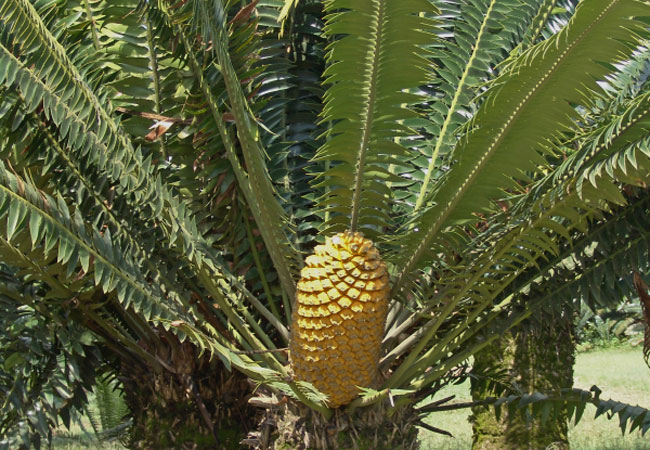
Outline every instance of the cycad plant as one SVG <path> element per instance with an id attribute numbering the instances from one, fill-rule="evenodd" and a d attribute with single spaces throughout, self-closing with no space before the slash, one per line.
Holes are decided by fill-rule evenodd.
<path id="1" fill-rule="evenodd" d="M 119 362 L 133 419 L 133 447 L 224 446 L 233 440 L 228 431 L 238 413 L 246 425 L 247 378 L 260 386 L 248 403 L 262 408 L 258 428 L 244 442 L 257 447 L 298 448 L 415 448 L 422 416 L 440 405 L 417 406 L 453 377 L 464 374 L 467 359 L 553 298 L 519 304 L 523 292 L 546 275 L 566 246 L 590 232 L 588 225 L 614 204 L 626 203 L 621 189 L 644 189 L 650 169 L 648 95 L 642 63 L 650 4 L 632 0 L 585 0 L 577 5 L 538 0 L 400 0 L 260 1 L 190 0 L 180 2 L 5 0 L 0 6 L 0 113 L 1 119 L 0 210 L 3 220 L 2 258 L 10 258 L 17 277 L 39 280 L 49 290 L 41 301 L 44 308 L 62 313 L 93 331 Z M 534 403 L 548 413 L 548 405 L 598 403 L 645 431 L 650 425 L 646 412 L 575 391 L 562 397 L 540 396 L 503 399 L 513 405 Z M 629 92 L 612 92 L 615 76 L 632 79 Z"/>

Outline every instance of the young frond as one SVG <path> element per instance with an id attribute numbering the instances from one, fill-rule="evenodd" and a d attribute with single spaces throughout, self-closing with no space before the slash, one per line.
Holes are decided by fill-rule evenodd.
<path id="1" fill-rule="evenodd" d="M 320 186 L 327 187 L 327 191 L 317 204 L 331 215 L 324 227 L 331 231 L 349 229 L 362 231 L 373 237 L 381 230 L 391 226 L 390 212 L 393 195 L 385 183 L 396 177 L 390 173 L 389 166 L 408 154 L 407 149 L 396 140 L 415 134 L 403 122 L 416 114 L 407 106 L 418 100 L 418 96 L 410 92 L 432 79 L 431 64 L 426 58 L 425 46 L 433 39 L 434 24 L 430 18 L 436 11 L 427 1 L 411 0 L 396 2 L 384 0 L 374 0 L 370 2 L 329 1 L 326 6 L 328 14 L 325 30 L 326 35 L 334 41 L 329 45 L 328 61 L 329 65 L 323 74 L 328 88 L 325 94 L 322 120 L 331 124 L 325 144 L 317 151 L 316 160 L 329 160 L 332 165 L 321 174 Z"/>

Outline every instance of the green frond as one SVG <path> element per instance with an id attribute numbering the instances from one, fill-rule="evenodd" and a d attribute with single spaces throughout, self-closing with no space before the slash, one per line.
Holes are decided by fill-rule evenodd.
<path id="1" fill-rule="evenodd" d="M 57 424 L 62 422 L 69 427 L 71 415 L 82 412 L 83 404 L 87 402 L 86 393 L 90 390 L 95 377 L 102 369 L 99 351 L 93 347 L 96 343 L 91 334 L 69 318 L 62 320 L 62 308 L 58 305 L 40 309 L 25 306 L 2 292 L 0 296 L 0 314 L 3 332 L 0 338 L 0 376 L 4 400 L 0 406 L 0 435 L 5 448 L 37 448 Z M 37 282 L 24 280 L 5 265 L 0 265 L 0 275 L 3 287 L 15 293 L 23 300 L 29 299 L 28 304 L 39 305 L 43 303 Z"/>
<path id="2" fill-rule="evenodd" d="M 614 63 L 631 52 L 636 33 L 640 31 L 638 22 L 630 20 L 631 16 L 649 14 L 646 4 L 635 2 L 601 0 L 581 4 L 570 23 L 554 37 L 533 47 L 518 58 L 509 71 L 496 80 L 471 123 L 470 130 L 454 150 L 452 167 L 440 181 L 428 201 L 431 205 L 412 223 L 413 229 L 399 239 L 402 255 L 395 263 L 400 271 L 393 289 L 396 293 L 417 268 L 423 266 L 447 239 L 446 228 L 475 221 L 477 212 L 490 210 L 492 200 L 504 195 L 502 189 L 516 187 L 515 178 L 526 178 L 526 172 L 534 172 L 545 163 L 542 155 L 548 152 L 548 143 L 559 137 L 559 133 L 572 126 L 577 114 L 574 105 L 588 102 L 586 96 L 589 90 L 597 90 L 596 79 L 608 73 L 604 62 Z"/>
<path id="3" fill-rule="evenodd" d="M 648 93 L 642 94 L 622 103 L 619 91 L 612 96 L 610 105 L 604 104 L 605 110 L 613 110 L 611 115 L 604 114 L 599 125 L 578 138 L 579 148 L 565 160 L 553 176 L 540 181 L 520 202 L 524 204 L 532 197 L 539 196 L 541 190 L 548 189 L 546 196 L 561 197 L 558 182 L 567 190 L 567 186 L 574 186 L 574 195 L 587 204 L 604 207 L 604 200 L 622 206 L 612 210 L 617 212 L 607 220 L 602 219 L 589 226 L 587 233 L 548 262 L 537 274 L 519 281 L 513 289 L 531 295 L 536 292 L 535 302 L 538 296 L 548 301 L 561 292 L 568 298 L 576 299 L 581 297 L 592 305 L 608 303 L 607 299 L 617 299 L 632 289 L 630 270 L 635 267 L 642 269 L 648 260 L 642 259 L 647 245 L 643 218 L 647 211 L 647 197 L 642 190 L 638 201 L 632 195 L 633 203 L 628 205 L 629 198 L 621 193 L 621 185 L 627 185 L 626 191 L 637 185 L 645 186 L 650 170 L 648 132 L 650 125 L 648 121 Z M 609 295 L 605 294 L 607 290 L 617 291 Z M 621 283 L 615 277 L 626 281 Z"/>
<path id="4" fill-rule="evenodd" d="M 186 40 L 196 54 L 188 55 L 184 45 L 168 45 L 169 41 L 178 42 L 177 29 L 192 33 L 181 26 L 188 18 L 183 9 L 175 9 L 174 26 L 168 22 L 169 16 L 152 4 L 143 4 L 136 10 L 133 2 L 126 1 L 103 28 L 110 28 L 109 35 L 117 35 L 134 49 L 127 59 L 121 54 L 121 45 L 108 46 L 106 52 L 111 64 L 120 68 L 116 80 L 108 86 L 116 91 L 112 101 L 123 115 L 122 124 L 135 143 L 140 144 L 143 152 L 164 159 L 160 169 L 168 183 L 174 185 L 188 210 L 193 211 L 198 231 L 213 248 L 219 248 L 220 257 L 233 264 L 231 272 L 244 275 L 250 289 L 258 293 L 263 285 L 274 284 L 276 272 L 260 271 L 258 263 L 269 268 L 272 263 L 267 253 L 254 249 L 263 239 L 255 235 L 247 240 L 245 230 L 251 208 L 241 198 L 241 191 L 247 192 L 245 173 L 241 166 L 230 164 L 223 157 L 226 145 L 232 145 L 230 138 L 222 139 L 208 103 L 217 104 L 222 100 L 225 86 L 217 64 L 210 52 L 196 52 L 196 46 Z M 229 28 L 230 46 L 236 71 L 242 79 L 256 79 L 261 69 L 256 66 L 259 52 L 258 23 L 252 14 L 249 18 L 244 14 Z M 255 80 L 242 84 L 248 95 L 269 87 L 260 87 Z M 279 302 L 264 288 L 264 294 L 272 305 Z M 199 67 L 199 83 L 194 83 L 193 68 Z M 251 268 L 251 255 L 254 251 L 260 254 Z M 207 99 L 203 92 L 208 88 L 212 97 Z M 240 11 L 254 12 L 248 5 Z M 223 111 L 217 115 L 226 116 L 227 112 Z"/>
<path id="5" fill-rule="evenodd" d="M 213 29 L 224 30 L 215 36 L 213 47 L 223 75 L 228 94 L 229 104 L 237 125 L 237 134 L 243 153 L 254 203 L 250 204 L 258 226 L 284 288 L 292 300 L 295 295 L 295 288 L 291 273 L 291 268 L 295 263 L 295 254 L 284 231 L 288 224 L 288 220 L 278 200 L 275 189 L 271 182 L 266 166 L 266 155 L 261 143 L 260 132 L 246 99 L 242 91 L 240 82 L 234 70 L 228 50 L 225 31 L 226 27 L 225 15 L 220 14 L 214 17 Z M 216 0 L 214 4 L 220 4 L 221 0 Z M 203 12 L 209 18 L 208 11 Z"/>
<path id="6" fill-rule="evenodd" d="M 76 280 L 71 276 L 64 272 L 64 268 L 60 265 L 56 263 L 56 255 L 52 254 L 45 258 L 41 248 L 30 251 L 26 250 L 31 246 L 26 242 L 17 243 L 16 240 L 20 237 L 14 237 L 13 242 L 6 239 L 3 235 L 0 239 L 0 253 L 3 263 L 18 269 L 19 273 L 31 278 L 44 282 L 49 287 L 48 298 L 69 299 L 75 296 L 74 294 L 84 291 L 85 280 Z M 22 236 L 21 241 L 27 241 L 29 236 Z"/>
<path id="7" fill-rule="evenodd" d="M 180 155 L 189 151 L 190 144 L 179 137 L 184 123 L 182 118 L 184 103 L 189 95 L 187 79 L 188 71 L 174 60 L 175 54 L 168 44 L 169 38 L 163 40 L 159 15 L 150 5 L 136 0 L 124 0 L 101 9 L 101 26 L 100 30 L 102 66 L 111 69 L 114 73 L 104 86 L 112 92 L 111 102 L 122 115 L 121 126 L 131 137 L 133 143 L 142 146 L 145 153 L 152 153 L 155 159 L 160 158 L 167 161 L 170 156 L 180 159 Z"/>
<path id="8" fill-rule="evenodd" d="M 61 46 L 39 22 L 29 5 L 20 4 L 15 10 L 0 9 L 3 25 L 16 14 L 23 14 L 20 18 L 23 22 L 13 22 L 7 29 L 13 29 L 16 23 L 25 27 L 24 33 L 31 39 L 38 43 L 37 50 L 25 55 L 26 61 L 20 60 L 4 42 L 0 42 L 1 61 L 0 80 L 6 84 L 16 83 L 24 93 L 28 112 L 43 103 L 45 117 L 52 120 L 71 152 L 69 159 L 84 160 L 84 165 L 105 177 L 112 183 L 117 195 L 129 205 L 137 217 L 150 221 L 156 219 L 156 229 L 165 236 L 165 246 L 182 255 L 183 259 L 196 266 L 199 271 L 217 267 L 216 253 L 200 233 L 191 211 L 183 203 L 182 198 L 171 190 L 153 164 L 150 155 L 147 159 L 131 145 L 129 137 L 109 113 L 110 105 L 94 95 L 93 91 L 83 82 L 83 77 L 60 50 Z M 104 265 L 98 262 L 95 267 L 95 275 L 105 277 L 105 282 L 110 279 L 110 271 L 103 273 Z M 124 289 L 118 292 L 120 299 L 133 292 L 124 290 L 128 284 L 123 284 Z M 167 283 L 166 289 L 174 290 L 172 283 Z M 163 296 L 158 296 L 157 303 L 162 303 Z M 147 308 L 147 315 L 152 313 L 152 306 Z M 176 296 L 183 304 L 188 300 Z M 42 72 L 47 65 L 49 72 Z M 214 282 L 206 277 L 206 282 Z M 143 298 L 139 295 L 138 302 Z"/>
<path id="9" fill-rule="evenodd" d="M 104 376 L 98 380 L 93 389 L 95 396 L 96 404 L 94 409 L 99 417 L 99 423 L 93 423 L 93 428 L 98 438 L 104 438 L 109 437 L 112 429 L 114 433 L 117 428 L 124 423 L 128 413 L 128 409 L 118 385 L 115 379 L 108 376 Z M 97 422 L 96 417 L 89 408 L 89 418 Z"/>
<path id="10" fill-rule="evenodd" d="M 533 301 L 532 310 L 538 303 L 548 310 L 572 302 L 583 301 L 592 308 L 613 307 L 624 299 L 636 296 L 631 275 L 635 270 L 643 272 L 648 271 L 650 242 L 650 227 L 648 223 L 650 198 L 647 191 L 641 191 L 638 198 L 632 197 L 629 205 L 616 209 L 599 221 L 590 226 L 588 233 L 563 250 L 556 258 L 552 258 L 538 271 L 531 273 L 529 277 L 524 277 L 508 289 L 507 293 L 516 292 L 524 294 Z"/>
<path id="11" fill-rule="evenodd" d="M 643 436 L 650 427 L 650 410 L 618 401 L 601 399 L 599 395 L 603 392 L 595 385 L 588 391 L 576 388 L 564 388 L 557 391 L 548 393 L 534 392 L 530 394 L 514 394 L 497 398 L 491 397 L 482 399 L 474 403 L 450 404 L 425 406 L 418 409 L 422 415 L 437 411 L 446 411 L 465 408 L 478 405 L 489 405 L 494 407 L 497 420 L 503 408 L 507 407 L 510 417 L 520 414 L 528 418 L 541 418 L 542 423 L 550 418 L 566 413 L 569 421 L 573 420 L 576 425 L 581 419 L 587 405 L 592 403 L 596 408 L 595 418 L 607 413 L 610 417 L 619 415 L 619 425 L 623 434 L 628 428 L 630 433 L 638 428 Z"/>
<path id="12" fill-rule="evenodd" d="M 98 97 L 84 81 L 84 77 L 67 57 L 62 47 L 44 26 L 29 3 L 17 1 L 5 3 L 6 7 L 0 8 L 0 19 L 8 32 L 22 33 L 21 40 L 35 49 L 19 58 L 3 43 L 0 47 L 0 57 L 2 61 L 0 80 L 7 84 L 17 82 L 24 94 L 28 112 L 33 110 L 42 103 L 45 115 L 54 122 L 76 159 L 83 159 L 99 173 L 106 176 L 114 186 L 117 194 L 122 196 L 141 217 L 156 217 L 163 220 L 160 224 L 172 245 L 181 237 L 184 254 L 199 265 L 212 253 L 208 246 L 199 236 L 191 212 L 184 209 L 179 199 L 163 181 L 149 157 L 134 149 L 128 136 L 111 115 L 109 103 Z"/>
<path id="13" fill-rule="evenodd" d="M 621 102 L 631 98 L 639 94 L 642 89 L 646 89 L 646 85 L 650 74 L 648 69 L 650 57 L 650 43 L 645 39 L 635 51 L 630 59 L 608 80 L 608 84 L 604 86 L 606 93 Z"/>
<path id="14" fill-rule="evenodd" d="M 331 162 L 332 166 L 323 172 L 321 184 L 329 189 L 317 205 L 332 213 L 332 218 L 324 225 L 333 231 L 345 228 L 358 229 L 372 236 L 392 223 L 389 217 L 392 195 L 383 180 L 392 178 L 388 168 L 397 156 L 405 156 L 409 153 L 395 139 L 412 136 L 414 132 L 403 124 L 404 120 L 416 115 L 406 106 L 416 101 L 418 97 L 409 92 L 428 82 L 432 75 L 430 64 L 425 57 L 424 47 L 434 39 L 434 26 L 428 16 L 436 11 L 428 1 L 410 0 L 394 2 L 384 0 L 364 1 L 342 1 L 335 0 L 326 3 L 327 18 L 325 34 L 335 41 L 329 46 L 328 59 L 329 67 L 324 71 L 325 82 L 328 86 L 321 120 L 332 123 L 325 143 L 317 152 L 316 159 Z"/>
<path id="15" fill-rule="evenodd" d="M 61 198 L 56 199 L 36 190 L 28 181 L 17 178 L 0 163 L 0 201 L 5 219 L 7 241 L 11 242 L 19 234 L 29 234 L 29 244 L 33 248 L 39 247 L 44 254 L 43 260 L 48 262 L 49 255 L 56 255 L 56 263 L 65 268 L 65 277 L 69 279 L 74 274 L 88 275 L 104 292 L 116 292 L 118 300 L 126 307 L 132 306 L 136 312 L 140 312 L 148 319 L 152 317 L 186 316 L 174 306 L 166 304 L 163 293 L 145 281 L 137 264 L 133 261 L 115 245 L 108 231 L 103 234 L 87 229 L 78 213 L 71 213 Z"/>
<path id="16" fill-rule="evenodd" d="M 326 131 L 326 125 L 318 123 L 318 115 L 321 111 L 324 88 L 321 84 L 321 76 L 324 69 L 324 52 L 326 41 L 322 33 L 323 19 L 322 3 L 314 0 L 300 1 L 292 11 L 284 26 L 289 33 L 278 35 L 277 24 L 264 31 L 260 40 L 259 65 L 265 69 L 260 80 L 260 87 L 249 103 L 261 127 L 261 141 L 269 157 L 267 168 L 278 194 L 283 199 L 281 203 L 293 227 L 288 237 L 299 251 L 309 251 L 313 246 L 320 225 L 323 221 L 314 207 L 314 200 L 322 193 L 314 191 L 311 184 L 319 163 L 312 160 L 321 141 L 318 137 Z M 277 20 L 279 11 L 272 8 L 263 8 L 263 14 L 270 19 Z M 258 10 L 266 5 L 258 2 Z"/>
<path id="17" fill-rule="evenodd" d="M 209 275 L 205 267 L 212 269 L 213 275 L 217 275 L 221 264 L 214 256 L 212 251 L 200 235 L 196 226 L 190 217 L 191 211 L 185 208 L 180 197 L 173 195 L 172 196 L 158 174 L 158 179 L 154 178 L 153 186 L 156 192 L 144 200 L 151 201 L 156 199 L 156 194 L 166 197 L 164 202 L 158 197 L 158 211 L 144 220 L 160 219 L 160 213 L 166 214 L 171 213 L 171 219 L 168 228 L 156 226 L 156 230 L 162 230 L 163 236 L 167 236 L 159 243 L 153 242 L 155 249 L 153 253 L 149 253 L 150 249 L 144 250 L 139 248 L 139 243 L 132 240 L 128 234 L 118 233 L 121 241 L 128 242 L 128 246 L 142 263 L 143 272 L 142 276 L 143 280 L 149 276 L 158 281 L 164 293 L 160 292 L 157 302 L 163 304 L 166 296 L 170 296 L 174 300 L 171 304 L 175 307 L 182 305 L 187 305 L 188 295 L 180 295 L 174 292 L 177 288 L 185 291 L 186 287 L 179 284 L 185 281 L 181 279 L 188 275 L 179 274 L 175 263 L 166 262 L 160 265 L 160 271 L 150 265 L 156 261 L 156 256 L 161 251 L 160 244 L 164 247 L 173 246 L 179 233 L 184 240 L 194 240 L 199 243 L 196 247 L 184 245 L 182 249 L 175 249 L 175 251 L 183 251 L 183 257 L 192 262 L 205 288 L 209 291 L 213 298 L 218 299 L 223 298 L 225 294 L 230 298 L 241 298 L 241 293 L 238 297 L 232 295 L 230 286 L 239 286 L 243 292 L 249 293 L 246 301 L 251 300 L 259 313 L 273 319 L 273 315 L 269 314 L 266 308 L 240 284 L 230 280 L 224 284 L 226 288 L 221 289 L 218 277 Z M 252 314 L 241 304 L 239 299 L 231 303 L 222 303 L 223 309 L 234 314 L 228 320 L 237 325 L 245 337 L 244 341 L 253 349 L 260 348 L 274 348 L 272 342 L 260 326 L 259 319 Z M 77 178 L 83 179 L 83 175 L 75 167 L 75 159 L 79 156 L 73 153 L 66 161 L 70 169 L 75 172 Z M 123 293 L 126 297 L 126 307 L 132 299 L 138 303 L 142 300 L 137 297 L 131 298 L 132 294 L 130 291 L 118 291 L 117 294 L 121 301 Z M 108 273 L 98 261 L 93 267 L 95 274 L 100 273 L 102 277 Z M 21 69 L 25 70 L 28 80 L 36 83 L 41 82 L 29 72 L 29 68 L 23 65 Z M 118 200 L 131 200 L 130 205 L 134 205 L 133 200 L 123 191 L 118 189 Z M 119 179 L 120 171 L 110 166 L 111 171 L 107 174 L 109 178 Z M 152 307 L 147 303 L 144 314 L 147 319 L 151 317 Z M 280 331 L 286 338 L 287 332 L 285 327 L 276 320 L 275 325 L 279 327 Z M 60 103 L 65 107 L 64 101 L 53 95 L 52 103 Z M 108 154 L 115 151 L 115 148 L 105 147 L 101 153 Z M 149 171 L 149 167 L 142 168 L 135 165 L 135 170 L 141 170 L 145 173 Z M 108 158 L 107 165 L 120 163 L 119 158 L 116 162 Z M 154 321 L 160 315 L 154 308 L 153 310 Z M 175 274 L 168 281 L 165 277 L 170 275 L 166 271 L 167 270 Z M 119 223 L 110 229 L 121 231 Z M 102 143 L 103 136 L 97 136 L 95 141 Z M 12 61 L 19 65 L 21 61 L 14 57 Z M 142 180 L 146 192 L 148 180 Z M 173 314 L 166 314 L 162 317 L 173 317 Z M 69 114 L 72 120 L 77 119 L 73 114 Z M 135 304 L 136 311 L 140 310 L 139 304 Z M 94 197 L 101 201 L 101 195 Z M 91 127 L 90 131 L 91 137 L 94 131 Z M 254 328 L 253 333 L 247 328 Z M 25 84 L 20 87 L 25 88 Z M 125 96 L 120 96 L 124 100 Z"/>
<path id="18" fill-rule="evenodd" d="M 399 367 L 389 382 L 389 386 L 409 386 L 401 384 L 410 380 L 414 387 L 426 386 L 489 342 L 482 340 L 467 347 L 467 343 L 483 329 L 499 324 L 504 330 L 511 328 L 542 307 L 553 307 L 551 300 L 557 300 L 556 290 L 550 295 L 535 296 L 526 302 L 522 312 L 514 314 L 506 319 L 504 315 L 512 303 L 518 300 L 522 289 L 510 289 L 510 283 L 520 283 L 519 278 L 527 279 L 534 278 L 536 283 L 542 283 L 536 276 L 557 272 L 558 261 L 566 262 L 566 255 L 562 256 L 558 243 L 565 242 L 566 249 L 574 248 L 563 239 L 571 234 L 581 234 L 587 227 L 588 219 L 596 212 L 581 201 L 574 192 L 573 196 L 554 198 L 555 203 L 546 203 L 538 210 L 529 211 L 526 219 L 509 216 L 508 220 L 517 223 L 505 233 L 496 233 L 491 229 L 484 233 L 491 238 L 482 243 L 481 250 L 470 251 L 467 257 L 473 261 L 458 275 L 449 275 L 437 281 L 437 287 L 441 292 L 433 300 L 442 306 L 431 314 L 437 318 L 426 320 L 407 340 L 410 345 L 397 347 L 385 358 L 387 362 L 402 354 L 410 351 L 405 363 Z M 441 329 L 455 311 L 463 311 L 462 319 L 458 320 L 449 328 Z M 540 262 L 545 259 L 552 261 L 540 268 Z M 572 268 L 567 278 L 576 277 Z M 422 372 L 428 367 L 432 367 L 426 375 Z M 521 277 L 529 272 L 534 275 Z M 627 244 L 618 250 L 627 248 Z M 418 374 L 423 374 L 419 380 Z"/>
<path id="19" fill-rule="evenodd" d="M 538 41 L 544 29 L 547 25 L 547 21 L 551 15 L 559 0 L 544 0 L 539 6 L 536 14 L 532 21 L 532 25 L 526 32 L 518 49 L 520 51 L 525 51 L 527 50 Z"/>
<path id="20" fill-rule="evenodd" d="M 26 102 L 31 111 L 39 105 L 42 99 L 45 112 L 61 129 L 61 134 L 69 140 L 75 142 L 83 140 L 83 131 L 95 131 L 99 137 L 98 141 L 110 142 L 109 146 L 122 146 L 126 148 L 116 154 L 122 156 L 131 146 L 125 135 L 120 132 L 117 124 L 110 116 L 107 103 L 100 100 L 85 81 L 84 77 L 68 57 L 63 47 L 45 26 L 32 6 L 27 1 L 6 1 L 0 9 L 0 19 L 6 34 L 20 35 L 20 43 L 15 43 L 16 49 L 4 48 L 3 57 L 7 66 L 3 78 L 8 84 L 12 84 L 19 69 L 23 74 L 18 80 L 22 85 Z M 20 47 L 29 48 L 30 52 L 21 52 Z M 134 181 L 126 177 L 123 183 Z M 28 68 L 29 74 L 24 73 L 29 64 L 33 65 Z M 57 99 L 64 100 L 57 103 Z"/>
<path id="21" fill-rule="evenodd" d="M 269 365 L 269 358 L 273 359 L 272 354 L 253 350 L 249 355 L 245 352 L 240 352 L 227 343 L 222 336 L 211 327 L 207 327 L 209 334 L 205 334 L 198 329 L 182 321 L 165 322 L 166 324 L 180 330 L 191 338 L 199 347 L 201 352 L 208 350 L 212 356 L 217 354 L 227 368 L 233 366 L 258 382 L 277 390 L 285 394 L 298 399 L 311 408 L 321 412 L 328 417 L 331 413 L 324 405 L 325 397 L 310 384 L 298 381 L 289 381 L 288 375 L 283 367 L 275 362 Z M 259 358 L 266 363 L 261 365 L 253 360 Z"/>
<path id="22" fill-rule="evenodd" d="M 219 306 L 222 313 L 242 337 L 241 343 L 247 345 L 251 349 L 277 349 L 267 334 L 261 328 L 257 317 L 252 316 L 245 302 L 250 302 L 257 311 L 279 332 L 283 340 L 288 341 L 288 332 L 286 328 L 275 315 L 268 310 L 264 305 L 247 290 L 245 286 L 232 275 L 223 266 L 213 267 L 210 275 L 204 271 L 199 272 L 199 278 L 207 290 Z M 277 360 L 273 365 L 278 366 Z"/>
<path id="23" fill-rule="evenodd" d="M 214 356 L 219 357 L 226 368 L 230 371 L 233 364 L 237 367 L 250 370 L 249 365 L 253 363 L 249 358 L 241 357 L 230 348 L 231 344 L 226 341 L 222 335 L 215 331 L 212 327 L 208 326 L 209 334 L 205 333 L 199 329 L 185 322 L 178 320 L 171 321 L 167 320 L 160 321 L 166 326 L 180 331 L 199 347 L 199 355 L 203 355 L 204 351 L 208 351 L 210 355 L 210 360 Z"/>
<path id="24" fill-rule="evenodd" d="M 574 419 L 574 424 L 580 421 L 587 404 L 593 404 L 596 408 L 595 418 L 605 414 L 619 416 L 619 425 L 623 433 L 629 428 L 628 433 L 638 428 L 643 436 L 650 428 L 650 410 L 613 400 L 600 399 L 601 390 L 597 386 L 593 386 L 589 391 L 575 388 L 571 389 L 562 389 L 559 393 L 546 395 L 539 392 L 531 394 L 515 395 L 494 399 L 490 402 L 497 408 L 507 407 L 512 414 L 519 412 L 523 413 L 527 410 L 535 416 L 548 417 L 562 409 L 567 410 L 569 420 Z"/>
<path id="25" fill-rule="evenodd" d="M 424 125 L 424 130 L 433 136 L 432 142 L 425 144 L 420 150 L 426 158 L 428 164 L 418 168 L 424 175 L 423 181 L 414 183 L 419 189 L 413 210 L 417 212 L 429 196 L 432 183 L 436 180 L 445 156 L 451 152 L 456 144 L 457 130 L 471 118 L 472 112 L 470 107 L 482 88 L 486 80 L 493 76 L 493 68 L 501 62 L 507 53 L 519 39 L 520 30 L 525 29 L 534 11 L 535 2 L 485 0 L 476 2 L 453 2 L 445 1 L 437 2 L 444 18 L 443 24 L 449 24 L 450 28 L 444 30 L 444 34 L 451 34 L 451 38 L 443 39 L 437 46 L 443 47 L 434 53 L 436 64 L 435 70 L 438 76 L 433 85 L 435 90 L 431 100 L 430 124 Z M 439 91 L 444 94 L 438 99 Z"/>
<path id="26" fill-rule="evenodd" d="M 585 120 L 587 124 L 575 139 L 578 149 L 569 156 L 560 166 L 556 172 L 553 182 L 570 179 L 581 170 L 591 167 L 602 166 L 604 160 L 608 160 L 611 154 L 618 154 L 622 157 L 621 150 L 645 138 L 650 122 L 650 93 L 647 88 L 639 93 L 628 92 L 629 98 L 620 96 L 626 87 L 619 85 L 622 90 L 611 96 L 609 92 L 597 98 L 596 121 L 591 118 L 591 111 Z M 625 158 L 615 162 L 609 162 L 625 171 Z M 577 180 L 579 194 L 585 175 Z M 593 177 L 595 173 L 592 169 L 589 176 Z M 608 168 L 610 175 L 613 167 Z"/>
<path id="27" fill-rule="evenodd" d="M 210 5 L 200 2 L 194 3 L 198 13 L 194 16 L 202 19 L 197 25 L 212 39 L 213 47 L 225 83 L 231 110 L 237 124 L 237 136 L 243 152 L 247 170 L 244 170 L 235 150 L 233 139 L 226 127 L 220 104 L 204 78 L 198 58 L 193 54 L 192 41 L 178 24 L 175 29 L 187 51 L 193 71 L 202 91 L 220 135 L 239 184 L 250 206 L 285 291 L 293 299 L 295 287 L 290 268 L 296 265 L 296 256 L 283 229 L 288 222 L 280 204 L 266 168 L 266 156 L 260 140 L 260 131 L 248 105 L 228 52 L 226 13 L 224 6 L 219 0 Z M 170 22 L 174 21 L 171 11 L 163 9 Z"/>
<path id="28" fill-rule="evenodd" d="M 144 272 L 158 280 L 169 297 L 183 303 L 183 296 L 175 291 L 175 285 L 165 272 L 165 264 L 162 264 L 158 257 L 151 254 L 152 240 L 141 236 L 137 239 L 141 232 L 135 232 L 136 220 L 132 219 L 126 220 L 128 208 L 122 196 L 110 201 L 109 186 L 102 180 L 93 179 L 93 173 L 88 171 L 86 164 L 78 160 L 78 155 L 69 152 L 57 140 L 49 129 L 49 125 L 37 114 L 33 113 L 22 122 L 36 122 L 23 124 L 28 131 L 36 133 L 31 140 L 40 139 L 32 145 L 38 153 L 35 158 L 48 160 L 47 168 L 57 167 L 64 170 L 57 175 L 57 192 L 63 192 L 66 199 L 71 202 L 76 201 L 78 205 L 77 213 L 86 217 L 92 217 L 93 224 L 99 229 L 102 225 L 109 226 L 113 234 L 113 240 L 115 244 L 131 250 L 142 263 Z M 21 85 L 24 90 L 30 89 L 30 82 L 39 87 L 38 81 L 33 79 L 29 70 L 14 59 L 9 59 L 19 67 L 18 75 L 23 77 Z M 53 104 L 60 100 L 53 98 Z M 0 45 L 0 50 L 6 49 Z M 75 120 L 72 116 L 68 120 Z M 39 164 L 38 159 L 34 164 Z"/>
<path id="29" fill-rule="evenodd" d="M 283 26 L 288 17 L 291 12 L 296 6 L 298 4 L 299 0 L 284 0 L 284 4 L 277 19 L 279 23 Z"/>

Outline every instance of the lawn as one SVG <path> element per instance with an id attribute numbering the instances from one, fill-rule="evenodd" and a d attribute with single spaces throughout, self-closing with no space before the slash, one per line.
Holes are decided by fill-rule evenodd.
<path id="1" fill-rule="evenodd" d="M 650 408 L 650 369 L 644 364 L 641 347 L 619 347 L 621 348 L 598 349 L 578 354 L 575 369 L 575 386 L 587 390 L 595 383 L 602 391 L 601 397 L 613 399 Z M 622 436 L 616 419 L 610 420 L 602 416 L 594 420 L 595 408 L 590 405 L 586 410 L 581 421 L 570 429 L 570 442 L 573 450 L 633 450 L 650 449 L 650 433 L 643 437 L 638 431 Z M 467 420 L 469 409 L 451 412 L 433 413 L 426 422 L 453 433 L 454 438 L 438 435 L 421 429 L 422 450 L 462 450 L 471 448 L 471 428 Z M 76 426 L 71 432 L 59 431 L 54 442 L 54 448 L 58 450 L 76 450 L 92 448 L 98 449 L 115 450 L 124 448 L 117 443 L 98 444 L 91 434 L 84 433 Z M 439 398 L 456 395 L 455 401 L 469 401 L 469 382 L 456 386 L 449 386 L 439 394 Z"/>

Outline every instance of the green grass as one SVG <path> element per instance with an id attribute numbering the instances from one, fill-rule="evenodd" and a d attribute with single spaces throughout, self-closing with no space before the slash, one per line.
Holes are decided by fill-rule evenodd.
<path id="1" fill-rule="evenodd" d="M 623 347 L 597 350 L 586 353 L 578 354 L 574 377 L 574 386 L 588 390 L 595 383 L 602 391 L 601 398 L 609 398 L 650 409 L 650 370 L 643 360 L 642 347 Z M 569 438 L 573 449 L 613 450 L 618 449 L 633 450 L 650 449 L 650 433 L 643 436 L 637 431 L 623 436 L 619 427 L 617 417 L 610 420 L 602 416 L 594 420 L 595 407 L 590 405 L 585 411 L 585 418 L 570 430 Z"/>
<path id="2" fill-rule="evenodd" d="M 434 433 L 427 430 L 421 429 L 419 433 L 423 450 L 431 449 L 450 450 L 467 449 L 471 447 L 472 436 L 471 427 L 468 421 L 471 412 L 468 408 L 466 409 L 444 412 L 432 413 L 425 421 L 426 423 L 449 432 L 455 437 L 452 438 Z M 469 381 L 467 381 L 460 385 L 453 385 L 445 388 L 435 397 L 441 399 L 455 394 L 455 397 L 451 403 L 472 401 L 469 391 Z"/>
<path id="3" fill-rule="evenodd" d="M 122 450 L 126 448 L 119 443 L 111 442 L 97 442 L 95 439 L 76 436 L 73 436 L 68 438 L 59 436 L 54 438 L 53 448 L 57 450 L 77 450 L 90 449 L 113 450 Z"/>
<path id="4" fill-rule="evenodd" d="M 601 397 L 606 399 L 610 398 L 635 405 L 650 408 L 650 370 L 643 360 L 641 347 L 620 347 L 618 348 L 597 349 L 577 355 L 574 376 L 574 386 L 587 390 L 593 385 L 597 385 L 602 391 Z M 590 404 L 586 409 L 582 419 L 577 425 L 571 425 L 569 437 L 572 450 L 650 450 L 650 432 L 643 437 L 638 431 L 623 436 L 619 427 L 617 417 L 610 420 L 603 416 L 594 419 L 596 408 Z M 422 450 L 462 450 L 471 448 L 471 427 L 467 420 L 470 413 L 469 409 L 459 411 L 432 413 L 425 422 L 451 432 L 454 439 L 424 430 L 420 431 Z M 451 395 L 457 395 L 453 402 L 467 401 L 471 400 L 469 393 L 469 381 L 459 386 L 451 386 L 444 389 L 436 398 L 441 398 Z"/>

